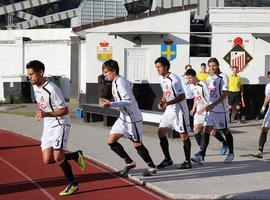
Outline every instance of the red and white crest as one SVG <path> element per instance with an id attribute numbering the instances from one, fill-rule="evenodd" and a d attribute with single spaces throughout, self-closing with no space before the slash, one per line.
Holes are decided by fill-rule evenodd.
<path id="1" fill-rule="evenodd" d="M 245 51 L 233 51 L 229 52 L 231 53 L 231 66 L 237 66 L 239 70 L 239 71 L 243 71 L 242 70 L 245 66 L 246 65 L 245 60 Z"/>

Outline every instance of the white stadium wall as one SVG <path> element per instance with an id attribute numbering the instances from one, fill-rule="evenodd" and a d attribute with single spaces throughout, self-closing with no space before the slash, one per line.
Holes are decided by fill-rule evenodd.
<path id="1" fill-rule="evenodd" d="M 214 8 L 209 11 L 210 14 L 209 21 L 212 27 L 212 56 L 218 58 L 220 62 L 221 70 L 226 73 L 231 73 L 229 65 L 223 58 L 234 46 L 234 39 L 240 36 L 243 40 L 243 47 L 253 58 L 246 67 L 240 74 L 243 78 L 245 84 L 265 84 L 266 82 L 265 76 L 269 69 L 269 61 L 266 63 L 266 59 L 270 54 L 270 8 Z"/>
<path id="2" fill-rule="evenodd" d="M 34 29 L 32 30 L 14 30 L 0 31 L 0 58 L 1 62 L 0 73 L 0 100 L 4 100 L 3 82 L 20 82 L 22 81 L 20 77 L 26 75 L 25 65 L 31 60 L 41 60 L 45 65 L 45 76 L 61 76 L 60 82 L 60 86 L 63 92 L 65 98 L 69 99 L 70 95 L 70 62 L 71 58 L 70 41 L 70 36 L 74 36 L 70 29 Z M 27 40 L 23 42 L 23 36 Z M 32 40 L 27 41 L 29 37 Z"/>
<path id="3" fill-rule="evenodd" d="M 87 46 L 86 48 L 87 56 L 86 83 L 97 83 L 97 77 L 101 72 L 101 68 L 103 61 L 98 60 L 96 50 L 99 45 L 99 43 L 104 41 L 109 42 L 109 46 L 112 46 L 112 58 L 118 61 L 120 68 L 120 74 L 125 75 L 125 51 L 132 49 L 147 49 L 148 59 L 146 72 L 147 74 L 146 80 L 151 83 L 159 83 L 159 77 L 156 72 L 154 64 L 155 59 L 161 56 L 161 45 L 166 37 L 172 39 L 177 46 L 177 57 L 171 63 L 171 71 L 177 74 L 182 74 L 184 71 L 184 66 L 189 63 L 189 42 L 190 20 L 190 11 L 185 11 L 153 17 L 151 17 L 134 21 L 130 21 L 98 27 L 86 30 L 86 38 Z M 131 39 L 138 35 L 140 35 L 142 41 L 140 46 L 135 46 Z M 165 34 L 155 34 L 158 33 L 172 33 L 168 36 Z M 143 34 L 136 34 L 136 32 L 140 32 Z M 130 34 L 129 32 L 134 32 L 134 34 Z M 151 32 L 156 32 L 156 33 L 151 34 Z"/>

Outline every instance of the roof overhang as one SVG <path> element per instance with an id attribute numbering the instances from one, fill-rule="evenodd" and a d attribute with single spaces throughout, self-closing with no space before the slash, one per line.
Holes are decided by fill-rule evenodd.
<path id="1" fill-rule="evenodd" d="M 155 32 L 139 31 L 131 31 L 129 32 L 110 32 L 109 35 L 119 36 L 126 35 L 160 35 L 162 36 L 170 34 L 167 32 Z"/>
<path id="2" fill-rule="evenodd" d="M 256 38 L 269 38 L 270 37 L 270 33 L 252 33 L 252 35 Z"/>

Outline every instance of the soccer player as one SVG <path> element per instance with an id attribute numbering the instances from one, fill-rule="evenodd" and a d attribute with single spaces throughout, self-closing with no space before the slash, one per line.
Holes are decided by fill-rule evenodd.
<path id="1" fill-rule="evenodd" d="M 70 118 L 68 113 L 69 111 L 67 106 L 65 102 L 60 88 L 53 83 L 45 80 L 44 75 L 45 67 L 43 63 L 37 60 L 33 60 L 26 65 L 28 77 L 30 81 L 33 86 L 34 94 L 36 100 L 38 104 L 37 113 L 36 111 L 35 119 L 39 121 L 44 118 L 44 123 L 43 132 L 41 140 L 41 145 L 43 160 L 44 163 L 47 164 L 57 163 L 62 170 L 68 182 L 67 188 L 58 194 L 62 196 L 69 195 L 75 193 L 78 189 L 78 184 L 74 177 L 71 166 L 67 160 L 73 160 L 77 162 L 82 170 L 85 171 L 86 165 L 80 150 L 72 153 L 65 153 L 67 146 L 68 138 L 70 130 Z"/>
<path id="2" fill-rule="evenodd" d="M 201 114 L 206 110 L 206 114 L 204 126 L 204 132 L 201 139 L 201 144 L 200 148 L 201 150 L 192 160 L 201 164 L 203 164 L 206 152 L 209 142 L 210 134 L 212 130 L 217 130 L 222 131 L 225 135 L 226 141 L 229 149 L 229 153 L 224 161 L 225 162 L 230 162 L 234 159 L 233 142 L 233 137 L 229 129 L 228 102 L 228 80 L 227 76 L 220 71 L 219 66 L 219 61 L 215 58 L 210 58 L 208 61 L 208 67 L 210 74 L 207 80 L 207 85 L 209 93 L 209 105 L 197 112 Z"/>
<path id="3" fill-rule="evenodd" d="M 163 152 L 165 158 L 156 168 L 163 168 L 169 166 L 173 164 L 169 151 L 169 144 L 166 135 L 169 129 L 173 129 L 178 132 L 180 136 L 183 141 L 183 145 L 185 156 L 185 161 L 177 167 L 180 169 L 187 169 L 192 168 L 190 159 L 191 149 L 191 144 L 190 139 L 188 133 L 190 132 L 189 113 L 185 97 L 185 94 L 180 81 L 179 77 L 169 71 L 170 69 L 170 63 L 165 57 L 160 57 L 155 61 L 155 65 L 158 73 L 161 77 L 161 87 L 163 92 L 163 96 L 158 106 L 161 109 L 165 109 L 163 116 L 159 125 L 158 134 L 160 141 L 160 145 Z"/>
<path id="4" fill-rule="evenodd" d="M 241 100 L 243 96 L 243 88 L 241 78 L 238 74 L 238 69 L 235 65 L 233 68 L 232 66 L 232 75 L 229 76 L 229 93 L 228 97 L 229 103 L 230 121 L 231 123 L 231 118 L 233 106 L 236 105 L 236 116 L 237 122 L 242 122 L 241 119 Z"/>
<path id="5" fill-rule="evenodd" d="M 205 63 L 201 63 L 200 68 L 201 70 L 198 74 L 197 72 L 197 76 L 198 80 L 206 82 L 209 75 L 209 74 L 206 70 L 206 64 Z"/>
<path id="6" fill-rule="evenodd" d="M 181 83 L 184 91 L 187 104 L 189 112 L 190 112 L 193 106 L 194 101 L 193 86 L 193 85 L 189 83 L 186 77 L 185 73 L 180 77 Z M 193 127 L 193 116 L 189 115 L 190 126 L 192 130 Z M 187 71 L 188 69 L 192 69 L 192 66 L 189 64 L 188 63 L 185 67 L 185 72 Z"/>
<path id="7" fill-rule="evenodd" d="M 156 167 L 151 158 L 148 151 L 142 142 L 142 125 L 143 121 L 141 112 L 138 107 L 138 105 L 132 91 L 132 87 L 130 82 L 121 76 L 119 74 L 119 67 L 117 62 L 113 60 L 109 60 L 104 62 L 103 67 L 103 73 L 107 81 L 112 81 L 112 92 L 115 102 L 106 101 L 102 102 L 101 106 L 105 108 L 114 107 L 119 107 L 120 112 L 120 116 L 115 123 L 111 129 L 107 143 L 115 153 L 121 157 L 126 162 L 126 166 L 120 173 L 121 176 L 127 176 L 130 170 L 136 166 L 135 162 L 131 159 L 122 146 L 118 141 L 121 137 L 125 137 L 130 139 L 133 143 L 133 145 L 143 160 L 147 163 L 148 167 L 143 173 L 143 176 L 151 176 L 157 172 Z"/>
<path id="8" fill-rule="evenodd" d="M 199 114 L 198 111 L 205 108 L 208 104 L 209 98 L 209 94 L 208 89 L 205 82 L 203 81 L 199 81 L 197 77 L 196 76 L 196 71 L 192 69 L 188 69 L 185 74 L 189 82 L 189 83 L 194 85 L 193 89 L 194 97 L 194 104 L 192 109 L 190 113 L 194 118 L 194 127 L 195 139 L 198 145 L 200 146 L 201 142 L 201 134 L 203 126 L 205 119 L 205 112 Z M 221 133 L 215 130 L 213 130 L 211 134 L 216 137 L 216 139 L 222 143 L 223 145 L 221 151 L 220 149 L 220 154 L 223 155 L 228 151 L 228 147 L 226 142 L 224 138 Z"/>
<path id="9" fill-rule="evenodd" d="M 251 155 L 258 158 L 263 158 L 263 153 L 264 145 L 267 139 L 267 134 L 270 128 L 270 109 L 269 105 L 270 95 L 270 83 L 268 83 L 265 88 L 265 97 L 263 105 L 260 111 L 261 114 L 263 115 L 267 106 L 268 106 L 268 109 L 266 114 L 265 114 L 262 126 L 260 138 L 259 139 L 258 150 Z M 269 70 L 267 76 L 268 80 L 270 80 L 270 72 Z"/>

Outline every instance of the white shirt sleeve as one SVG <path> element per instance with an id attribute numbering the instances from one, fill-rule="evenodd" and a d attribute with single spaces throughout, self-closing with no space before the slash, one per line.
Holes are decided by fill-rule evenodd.
<path id="1" fill-rule="evenodd" d="M 65 102 L 64 98 L 60 89 L 61 88 L 55 87 L 52 93 L 52 97 L 53 103 L 54 104 L 56 108 L 67 108 L 67 106 Z"/>
<path id="2" fill-rule="evenodd" d="M 222 91 L 228 91 L 229 90 L 228 85 L 228 77 L 224 74 L 223 73 L 222 84 L 221 82 L 222 86 L 221 89 L 222 87 Z"/>
<path id="3" fill-rule="evenodd" d="M 266 86 L 265 91 L 265 95 L 266 97 L 270 97 L 270 85 L 269 82 Z"/>
<path id="4" fill-rule="evenodd" d="M 203 94 L 206 101 L 209 102 L 209 92 L 206 84 L 202 81 L 201 83 L 203 87 Z"/>
<path id="5" fill-rule="evenodd" d="M 173 87 L 175 91 L 177 96 L 182 95 L 180 94 L 185 94 L 182 84 L 180 78 L 174 78 L 173 81 Z"/>
<path id="6" fill-rule="evenodd" d="M 131 100 L 132 100 L 130 93 L 132 92 L 132 88 L 129 82 L 122 79 L 121 78 L 117 84 L 117 91 L 120 101 L 115 102 L 111 102 L 110 105 L 112 107 L 122 107 L 127 106 L 131 104 Z"/>

